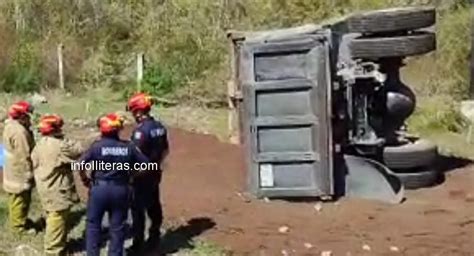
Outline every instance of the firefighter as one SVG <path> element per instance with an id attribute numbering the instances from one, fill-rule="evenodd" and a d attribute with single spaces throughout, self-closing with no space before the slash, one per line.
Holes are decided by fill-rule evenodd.
<path id="1" fill-rule="evenodd" d="M 101 225 L 104 214 L 108 212 L 110 227 L 110 242 L 108 251 L 109 255 L 123 255 L 123 249 L 125 237 L 125 224 L 129 207 L 130 191 L 129 185 L 133 167 L 135 163 L 148 163 L 148 160 L 132 143 L 120 140 L 118 135 L 120 130 L 123 126 L 123 120 L 118 114 L 109 114 L 98 119 L 98 125 L 101 133 L 101 137 L 91 145 L 91 146 L 78 161 L 79 164 L 86 163 L 92 164 L 92 171 L 89 178 L 84 171 L 80 172 L 83 184 L 90 188 L 87 210 L 86 243 L 87 255 L 92 256 L 96 256 L 100 255 L 100 243 Z"/>
<path id="2" fill-rule="evenodd" d="M 162 224 L 163 218 L 162 208 L 160 200 L 159 186 L 161 181 L 161 170 L 160 166 L 163 160 L 168 153 L 169 146 L 168 145 L 167 132 L 163 124 L 151 116 L 150 112 L 153 102 L 149 95 L 143 93 L 139 93 L 131 97 L 125 109 L 132 113 L 137 123 L 137 126 L 133 133 L 132 140 L 145 155 L 157 166 L 156 170 L 150 170 L 135 178 L 134 183 L 134 199 L 132 203 L 133 235 L 133 243 L 130 252 L 136 252 L 142 250 L 144 245 L 145 211 L 152 222 L 149 231 L 149 237 L 147 245 L 159 246 L 160 238 L 160 229 Z"/>
<path id="3" fill-rule="evenodd" d="M 3 140 L 5 151 L 5 163 L 3 171 L 3 188 L 8 194 L 9 223 L 13 232 L 20 234 L 26 233 L 30 234 L 34 232 L 27 217 L 31 201 L 31 194 L 34 183 L 32 168 L 31 155 L 30 155 L 35 143 L 33 134 L 30 128 L 31 124 L 30 115 L 34 110 L 31 104 L 25 101 L 19 101 L 11 106 L 8 111 L 9 118 L 6 120 L 3 135 Z"/>
<path id="4" fill-rule="evenodd" d="M 74 203 L 75 190 L 74 179 L 72 171 L 72 165 L 82 152 L 82 148 L 79 143 L 65 138 L 62 131 L 63 121 L 61 117 L 57 115 L 43 115 L 40 120 L 38 130 L 42 136 L 34 148 L 31 156 L 34 170 L 34 177 L 39 196 L 43 209 L 46 214 L 46 225 L 44 241 L 44 250 L 46 255 L 65 255 L 65 251 L 67 235 L 67 221 L 70 209 Z"/>

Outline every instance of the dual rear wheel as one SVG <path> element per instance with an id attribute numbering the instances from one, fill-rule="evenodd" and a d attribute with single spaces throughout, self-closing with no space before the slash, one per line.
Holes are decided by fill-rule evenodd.
<path id="1" fill-rule="evenodd" d="M 412 8 L 397 8 L 367 12 L 352 15 L 345 19 L 343 27 L 346 33 L 353 33 L 358 34 L 348 43 L 352 59 L 361 59 L 376 60 L 392 58 L 396 59 L 429 53 L 436 49 L 436 38 L 435 33 L 421 30 L 433 26 L 436 21 L 436 9 L 431 7 L 416 7 Z M 439 181 L 441 174 L 434 166 L 438 153 L 438 147 L 425 139 L 416 139 L 397 145 L 385 146 L 383 152 L 383 161 L 386 166 L 391 169 L 402 182 L 407 189 L 415 189 L 434 185 Z"/>
<path id="2" fill-rule="evenodd" d="M 414 7 L 410 8 L 395 8 L 378 11 L 365 12 L 352 15 L 345 19 L 342 26 L 346 33 L 354 33 L 359 35 L 351 40 L 349 48 L 353 59 L 374 59 L 387 58 L 406 57 L 424 54 L 432 51 L 436 49 L 436 38 L 435 33 L 426 31 L 421 31 L 421 29 L 432 27 L 436 21 L 436 10 L 431 7 Z"/>
<path id="3" fill-rule="evenodd" d="M 417 189 L 434 185 L 442 178 L 442 173 L 434 167 L 438 154 L 438 149 L 436 145 L 424 139 L 416 139 L 418 140 L 407 142 L 404 144 L 393 146 L 385 146 L 383 153 L 383 160 L 385 165 L 392 170 L 395 174 L 402 182 L 407 189 Z"/>

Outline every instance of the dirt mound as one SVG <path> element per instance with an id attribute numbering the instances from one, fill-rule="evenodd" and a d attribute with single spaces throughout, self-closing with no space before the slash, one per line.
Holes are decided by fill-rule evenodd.
<path id="1" fill-rule="evenodd" d="M 397 250 L 408 255 L 473 255 L 474 245 L 470 242 L 474 236 L 474 220 L 472 216 L 474 209 L 474 173 L 471 167 L 448 174 L 447 180 L 444 184 L 434 188 L 408 192 L 406 202 L 398 206 L 386 205 L 372 202 L 352 200 L 343 200 L 337 203 L 323 204 L 320 212 L 316 202 L 296 203 L 274 201 L 267 203 L 262 201 L 248 200 L 239 194 L 245 189 L 245 169 L 242 152 L 239 147 L 223 143 L 210 136 L 192 134 L 179 130 L 171 130 L 171 154 L 165 171 L 162 188 L 165 216 L 167 221 L 189 226 L 185 221 L 198 220 L 216 223 L 210 230 L 202 230 L 202 225 L 196 224 L 196 233 L 232 250 L 238 255 L 281 255 L 283 250 L 290 255 L 318 255 L 323 251 L 332 251 L 334 255 L 345 255 L 349 252 L 353 255 L 396 255 Z"/>

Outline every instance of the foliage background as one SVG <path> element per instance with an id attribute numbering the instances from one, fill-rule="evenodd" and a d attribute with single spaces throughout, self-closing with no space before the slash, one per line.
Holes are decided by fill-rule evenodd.
<path id="1" fill-rule="evenodd" d="M 15 93 L 53 89 L 58 86 L 56 46 L 60 43 L 64 44 L 66 84 L 68 90 L 78 94 L 92 88 L 109 88 L 125 96 L 135 89 L 135 53 L 144 51 L 146 58 L 146 66 L 143 89 L 159 96 L 173 99 L 187 105 L 207 105 L 211 102 L 223 106 L 226 102 L 226 82 L 229 73 L 226 31 L 230 29 L 245 30 L 256 30 L 285 27 L 317 22 L 354 11 L 403 6 L 431 4 L 438 7 L 438 49 L 436 53 L 411 60 L 407 76 L 421 101 L 425 98 L 429 101 L 438 96 L 451 103 L 467 97 L 468 87 L 470 39 L 470 9 L 468 0 L 440 1 L 436 0 L 213 0 L 11 0 L 2 0 L 0 4 L 0 90 Z M 430 104 L 422 104 L 424 113 L 415 116 L 428 117 L 420 125 L 450 130 L 457 129 L 458 121 L 455 104 L 447 104 L 442 110 L 430 108 Z"/>

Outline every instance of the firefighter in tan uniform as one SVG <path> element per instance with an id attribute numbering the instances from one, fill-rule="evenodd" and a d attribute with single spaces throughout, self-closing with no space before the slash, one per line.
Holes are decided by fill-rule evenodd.
<path id="1" fill-rule="evenodd" d="M 33 112 L 33 108 L 27 101 L 21 101 L 12 105 L 7 113 L 9 117 L 6 121 L 3 133 L 3 140 L 5 151 L 5 163 L 3 173 L 3 188 L 9 195 L 8 203 L 9 215 L 9 221 L 12 231 L 22 234 L 26 231 L 30 232 L 27 222 L 27 217 L 31 201 L 31 194 L 33 185 L 33 179 L 32 166 L 30 154 L 34 146 L 34 136 L 30 129 L 30 116 Z"/>
<path id="2" fill-rule="evenodd" d="M 79 143 L 71 140 L 65 139 L 62 132 L 63 121 L 61 117 L 57 115 L 46 115 L 41 117 L 38 129 L 42 136 L 38 141 L 34 148 L 31 156 L 34 170 L 34 176 L 41 203 L 46 214 L 46 227 L 44 241 L 44 250 L 47 255 L 65 255 L 65 249 L 67 237 L 67 222 L 69 211 L 74 203 L 75 189 L 72 167 L 73 161 L 80 157 L 83 150 Z"/>

